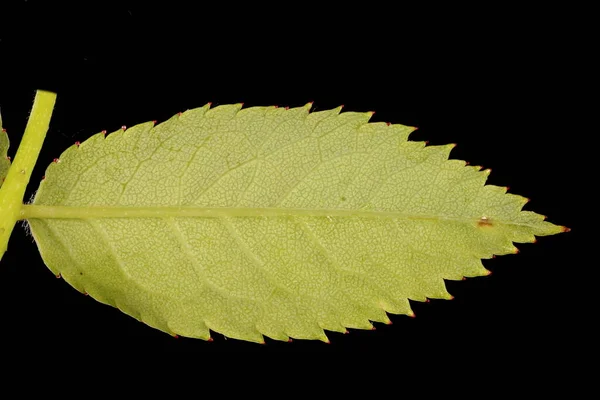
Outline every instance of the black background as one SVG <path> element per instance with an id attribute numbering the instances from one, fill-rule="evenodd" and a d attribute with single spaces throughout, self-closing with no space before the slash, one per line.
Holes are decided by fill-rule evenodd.
<path id="1" fill-rule="evenodd" d="M 181 111 L 211 102 L 215 105 L 244 101 L 246 107 L 258 105 L 300 106 L 312 100 L 317 111 L 344 104 L 348 111 L 377 111 L 372 121 L 386 121 L 420 127 L 411 139 L 429 140 L 431 144 L 459 143 L 451 156 L 493 169 L 489 183 L 511 186 L 511 191 L 533 199 L 525 208 L 547 215 L 550 221 L 573 228 L 571 233 L 542 238 L 536 244 L 518 245 L 522 253 L 484 261 L 492 276 L 447 284 L 455 300 L 413 304 L 417 317 L 391 316 L 394 325 L 376 324 L 376 332 L 352 330 L 348 335 L 330 333 L 331 344 L 298 340 L 286 344 L 267 339 L 265 346 L 227 339 L 216 333 L 212 343 L 183 338 L 176 339 L 148 327 L 110 307 L 83 296 L 51 273 L 44 265 L 33 241 L 17 225 L 0 266 L 0 342 L 16 354 L 53 348 L 83 352 L 95 349 L 130 351 L 203 353 L 217 351 L 370 351 L 375 353 L 399 352 L 407 364 L 417 357 L 426 357 L 433 366 L 451 365 L 452 361 L 479 358 L 553 358 L 574 351 L 576 299 L 567 294 L 575 284 L 573 271 L 583 261 L 572 254 L 578 231 L 572 215 L 576 205 L 576 156 L 583 117 L 590 108 L 576 102 L 586 83 L 582 75 L 588 50 L 583 44 L 587 27 L 577 19 L 586 12 L 556 8 L 433 8 L 421 10 L 363 5 L 327 10 L 318 1 L 269 6 L 202 3 L 192 6 L 166 2 L 159 8 L 125 2 L 117 6 L 82 2 L 63 7 L 51 2 L 3 2 L 0 8 L 0 108 L 12 145 L 9 154 L 13 155 L 25 126 L 35 89 L 47 89 L 59 93 L 50 129 L 25 199 L 31 197 L 47 165 L 67 147 L 105 128 L 108 132 L 149 120 L 164 120 Z"/>

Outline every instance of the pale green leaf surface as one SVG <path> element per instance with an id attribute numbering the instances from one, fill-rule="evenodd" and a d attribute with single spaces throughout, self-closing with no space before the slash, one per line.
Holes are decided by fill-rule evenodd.
<path id="1" fill-rule="evenodd" d="M 106 208 L 89 214 L 84 208 L 67 218 L 29 218 L 31 229 L 47 267 L 81 291 L 167 333 L 209 339 L 209 328 L 230 337 L 261 342 L 264 335 L 276 339 L 301 338 L 327 340 L 323 329 L 343 332 L 348 327 L 369 329 L 372 321 L 389 322 L 387 313 L 412 314 L 408 299 L 450 298 L 443 281 L 488 274 L 480 259 L 516 252 L 513 242 L 533 242 L 534 236 L 558 233 L 562 228 L 543 221 L 544 217 L 521 209 L 527 200 L 500 187 L 485 184 L 489 171 L 484 171 L 448 157 L 453 145 L 433 146 L 407 140 L 413 127 L 368 122 L 372 113 L 340 113 L 340 109 L 309 113 L 310 106 L 286 110 L 273 107 L 254 107 L 241 110 L 241 105 L 226 105 L 211 109 L 207 106 L 185 112 L 157 126 L 147 123 L 108 135 L 96 134 L 79 146 L 69 147 L 56 163 L 50 165 L 36 195 L 33 205 L 79 207 L 117 207 L 110 218 L 103 218 Z"/>

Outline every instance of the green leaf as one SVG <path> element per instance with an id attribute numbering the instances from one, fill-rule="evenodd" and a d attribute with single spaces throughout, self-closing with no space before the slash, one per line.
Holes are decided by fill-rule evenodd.
<path id="1" fill-rule="evenodd" d="M 233 338 L 262 342 L 263 335 L 284 341 L 290 337 L 328 341 L 323 329 L 342 332 L 349 328 L 371 329 L 371 321 L 390 322 L 386 313 L 412 314 L 408 299 L 451 298 L 443 282 L 488 274 L 480 259 L 518 252 L 512 242 L 534 242 L 534 235 L 551 235 L 566 229 L 544 221 L 544 216 L 521 210 L 527 199 L 506 192 L 506 188 L 485 184 L 489 171 L 447 158 L 454 145 L 432 146 L 407 140 L 414 127 L 368 122 L 372 113 L 340 112 L 341 108 L 310 113 L 310 106 L 286 110 L 273 107 L 242 108 L 239 104 L 192 109 L 157 126 L 146 123 L 105 136 L 101 133 L 64 151 L 59 161 L 51 164 L 32 204 L 23 209 L 46 265 L 77 289 L 169 334 L 209 339 L 211 329 Z"/>

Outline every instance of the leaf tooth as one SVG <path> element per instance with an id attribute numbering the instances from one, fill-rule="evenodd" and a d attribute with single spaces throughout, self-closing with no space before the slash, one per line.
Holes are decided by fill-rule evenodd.
<path id="1" fill-rule="evenodd" d="M 405 298 L 401 299 L 398 299 L 393 302 L 387 301 L 381 301 L 380 304 L 381 308 L 387 313 L 396 314 L 408 314 L 412 311 L 409 300 Z"/>
<path id="2" fill-rule="evenodd" d="M 282 341 L 286 341 L 290 340 L 289 336 L 278 327 L 274 328 L 265 326 L 260 321 L 256 326 L 257 331 L 263 335 L 268 337 L 274 340 Z"/>
<path id="3" fill-rule="evenodd" d="M 346 331 L 346 329 L 343 325 L 338 322 L 334 323 L 329 323 L 319 322 L 318 324 L 322 329 L 335 332 L 339 332 L 342 333 Z"/>
<path id="4" fill-rule="evenodd" d="M 176 320 L 167 321 L 166 326 L 166 331 L 172 334 L 176 333 L 182 336 L 187 337 L 200 339 L 205 340 L 209 340 L 211 336 L 210 331 L 204 322 L 200 321 L 190 327 L 190 324 L 180 323 Z M 141 315 L 139 320 L 142 320 Z"/>
<path id="5" fill-rule="evenodd" d="M 165 123 L 167 127 L 171 123 L 175 122 L 175 117 L 179 123 L 190 124 L 196 123 L 200 120 L 204 118 L 206 114 L 211 108 L 212 103 L 208 103 L 202 107 L 198 107 L 191 109 L 185 111 L 178 116 L 177 114 L 165 121 L 159 124 L 158 126 L 164 125 Z"/>
<path id="6" fill-rule="evenodd" d="M 345 327 L 355 329 L 369 330 L 372 328 L 372 324 L 368 319 L 364 318 L 357 318 L 350 321 L 342 321 L 342 323 Z"/>
<path id="7" fill-rule="evenodd" d="M 208 109 L 204 114 L 204 118 L 211 119 L 226 121 L 227 120 L 232 120 L 240 110 L 242 106 L 241 102 L 236 104 L 232 104 L 220 105 L 214 108 Z"/>
<path id="8" fill-rule="evenodd" d="M 239 340 L 243 340 L 252 342 L 257 343 L 264 343 L 264 336 L 255 327 L 253 328 L 240 329 L 239 327 L 231 329 L 222 328 L 216 328 L 212 327 L 207 321 L 206 323 L 207 327 L 214 331 L 219 333 L 226 337 Z"/>

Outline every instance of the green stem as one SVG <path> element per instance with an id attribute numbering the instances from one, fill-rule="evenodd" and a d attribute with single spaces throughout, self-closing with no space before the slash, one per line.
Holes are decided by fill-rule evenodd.
<path id="1" fill-rule="evenodd" d="M 35 165 L 48 129 L 57 94 L 44 91 L 37 91 L 28 123 L 13 162 L 0 189 L 0 260 L 7 249 L 7 244 L 15 224 L 20 218 L 21 209 L 23 205 L 23 197 L 33 169 Z"/>

